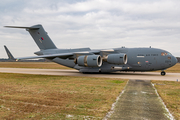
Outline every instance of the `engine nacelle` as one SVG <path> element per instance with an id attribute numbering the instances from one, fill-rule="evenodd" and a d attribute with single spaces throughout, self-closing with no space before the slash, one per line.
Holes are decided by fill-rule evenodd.
<path id="1" fill-rule="evenodd" d="M 102 64 L 102 59 L 100 55 L 89 55 L 85 56 L 79 56 L 77 59 L 77 63 L 79 66 L 94 67 L 100 67 Z"/>
<path id="2" fill-rule="evenodd" d="M 110 54 L 106 57 L 105 61 L 109 62 L 107 63 L 116 64 L 127 64 L 127 55 L 122 53 L 118 54 Z"/>

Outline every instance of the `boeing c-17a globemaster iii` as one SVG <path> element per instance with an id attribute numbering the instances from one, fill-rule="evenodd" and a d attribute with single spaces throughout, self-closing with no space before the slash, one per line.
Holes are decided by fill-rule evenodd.
<path id="1" fill-rule="evenodd" d="M 78 72 L 86 73 L 91 72 L 93 73 L 98 72 L 96 73 L 123 71 L 149 71 L 162 70 L 161 75 L 165 75 L 166 74 L 164 70 L 175 65 L 177 63 L 177 59 L 169 52 L 165 50 L 153 48 L 125 48 L 125 47 L 109 49 L 104 49 L 92 50 L 89 48 L 67 49 L 58 49 L 52 41 L 42 26 L 43 25 L 33 25 L 35 26 L 28 27 L 6 26 L 4 27 L 15 28 L 19 28 L 26 29 L 30 34 L 38 46 L 40 50 L 40 51 L 33 53 L 37 55 L 37 56 L 30 57 L 16 58 L 19 59 L 26 59 L 45 58 L 54 62 L 75 69 L 80 71 Z"/>

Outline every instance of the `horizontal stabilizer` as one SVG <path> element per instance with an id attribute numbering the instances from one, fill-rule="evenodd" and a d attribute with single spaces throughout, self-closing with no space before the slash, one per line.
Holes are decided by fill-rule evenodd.
<path id="1" fill-rule="evenodd" d="M 3 27 L 14 28 L 19 28 L 24 29 L 37 30 L 40 28 L 36 27 L 25 27 L 13 26 L 5 26 Z"/>
<path id="2" fill-rule="evenodd" d="M 57 49 L 57 48 L 50 38 L 47 33 L 44 29 L 42 25 L 38 24 L 39 25 L 36 25 L 28 27 L 12 26 L 5 26 L 3 27 L 12 28 L 17 28 L 24 29 L 29 32 L 32 37 L 40 49 L 40 50 L 53 49 Z"/>

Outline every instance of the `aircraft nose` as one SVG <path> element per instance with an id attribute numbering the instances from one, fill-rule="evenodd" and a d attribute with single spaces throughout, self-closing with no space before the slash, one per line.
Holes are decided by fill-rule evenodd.
<path id="1" fill-rule="evenodd" d="M 173 56 L 172 57 L 172 61 L 173 67 L 177 62 L 177 58 Z"/>

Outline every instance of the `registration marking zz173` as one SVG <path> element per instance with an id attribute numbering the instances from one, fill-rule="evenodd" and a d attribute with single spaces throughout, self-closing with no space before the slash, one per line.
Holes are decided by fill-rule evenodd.
<path id="1" fill-rule="evenodd" d="M 41 39 L 38 40 L 42 43 Z"/>

